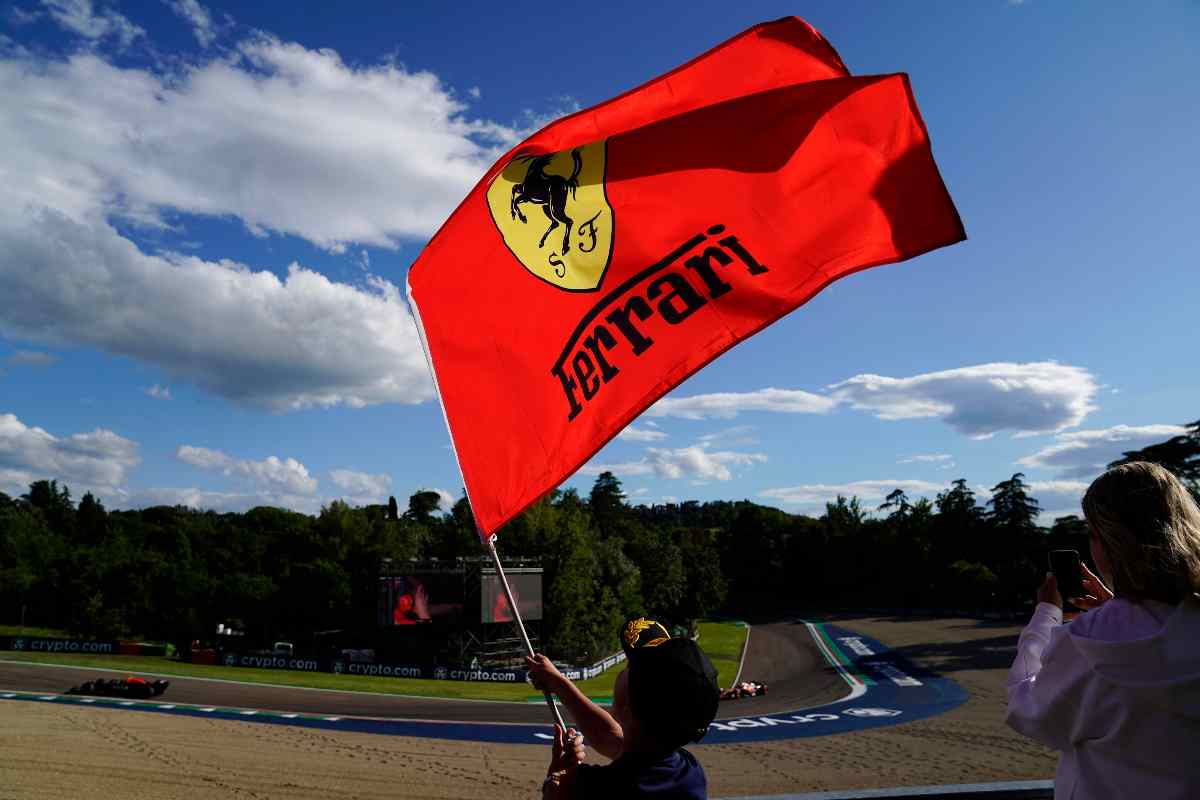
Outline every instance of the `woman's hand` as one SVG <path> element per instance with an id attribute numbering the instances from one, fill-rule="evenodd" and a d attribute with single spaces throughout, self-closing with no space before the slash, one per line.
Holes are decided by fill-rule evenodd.
<path id="1" fill-rule="evenodd" d="M 1082 585 L 1087 593 L 1084 597 L 1069 598 L 1069 602 L 1076 607 L 1088 610 L 1096 608 L 1114 597 L 1113 592 L 1106 587 L 1100 578 L 1090 571 L 1085 565 L 1081 564 L 1082 578 Z"/>
<path id="2" fill-rule="evenodd" d="M 1062 598 L 1057 585 L 1057 581 L 1053 573 L 1047 572 L 1044 580 L 1037 593 L 1037 603 L 1049 603 L 1055 605 L 1061 610 L 1063 605 Z"/>

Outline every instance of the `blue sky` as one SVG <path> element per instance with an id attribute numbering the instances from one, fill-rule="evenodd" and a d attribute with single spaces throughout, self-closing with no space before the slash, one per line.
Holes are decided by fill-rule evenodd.
<path id="1" fill-rule="evenodd" d="M 726 2 L 570 4 L 514 3 L 217 3 L 177 0 L 116 4 L 74 0 L 18 0 L 0 7 L 0 182 L 8 196 L 0 211 L 0 491 L 18 495 L 32 479 L 55 477 L 117 509 L 172 502 L 233 511 L 268 503 L 313 513 L 335 497 L 366 504 L 429 487 L 457 497 L 462 486 L 402 292 L 406 270 L 432 231 L 501 152 L 549 119 L 603 100 L 662 73 L 754 23 L 796 13 L 823 31 L 855 75 L 908 71 L 933 140 L 935 156 L 966 225 L 969 241 L 905 263 L 853 275 L 694 376 L 567 482 L 586 490 L 600 469 L 613 468 L 634 502 L 746 498 L 814 514 L 840 491 L 875 506 L 892 487 L 929 497 L 958 476 L 982 489 L 1023 470 L 1048 516 L 1075 511 L 1085 483 L 1120 452 L 1163 439 L 1200 415 L 1195 349 L 1200 276 L 1194 242 L 1200 194 L 1199 2 L 1167 2 L 1131 7 L 1035 0 L 924 4 Z"/>

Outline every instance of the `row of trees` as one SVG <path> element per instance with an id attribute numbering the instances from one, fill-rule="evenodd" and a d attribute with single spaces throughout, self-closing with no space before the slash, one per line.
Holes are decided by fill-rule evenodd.
<path id="1" fill-rule="evenodd" d="M 304 641 L 312 631 L 370 627 L 376 618 L 377 578 L 382 560 L 475 558 L 481 553 L 469 505 L 461 499 L 449 513 L 440 513 L 437 493 L 417 492 L 402 514 L 393 497 L 386 505 L 351 507 L 335 501 L 313 516 L 265 506 L 238 514 L 169 507 L 109 512 L 89 493 L 75 506 L 68 488 L 53 481 L 37 481 L 18 499 L 0 493 L 0 621 L 64 629 L 78 634 L 104 638 L 131 635 L 181 642 L 208 635 L 219 621 L 240 623 L 254 638 L 268 643 L 277 638 Z M 545 569 L 543 637 L 560 657 L 586 658 L 611 651 L 616 630 L 625 615 L 649 610 L 685 622 L 713 612 L 726 598 L 714 531 L 616 525 L 631 512 L 614 477 L 607 475 L 598 480 L 591 502 L 572 490 L 556 492 L 533 506 L 501 532 L 505 556 L 540 556 Z"/>
<path id="2" fill-rule="evenodd" d="M 612 649 L 615 630 L 626 614 L 648 612 L 682 625 L 720 610 L 741 614 L 852 607 L 1014 609 L 1026 606 L 1052 548 L 1072 547 L 1087 555 L 1085 525 L 1076 515 L 1059 518 L 1049 529 L 1037 526 L 1039 507 L 1021 473 L 997 484 L 983 505 L 963 478 L 932 500 L 894 491 L 878 508 L 868 509 L 856 498 L 837 497 L 819 517 L 795 515 L 747 501 L 630 506 L 616 475 L 600 475 L 586 498 L 571 490 L 553 492 L 501 531 L 503 554 L 540 557 L 545 568 L 543 638 L 554 656 L 587 659 Z M 0 494 L 0 621 L 67 629 L 84 636 L 136 635 L 181 642 L 213 629 L 218 621 L 238 620 L 261 639 L 296 638 L 316 630 L 369 626 L 375 617 L 376 581 L 381 560 L 476 557 L 480 550 L 470 509 L 464 499 L 442 514 L 437 493 L 418 492 L 402 513 L 397 503 L 354 508 L 335 501 L 313 516 L 265 507 L 234 515 L 169 506 L 111 513 L 90 493 L 74 504 L 67 486 L 39 480 L 19 499 Z M 1200 477 L 1200 421 L 1183 435 L 1122 458 L 1158 460 L 1196 488 Z"/>

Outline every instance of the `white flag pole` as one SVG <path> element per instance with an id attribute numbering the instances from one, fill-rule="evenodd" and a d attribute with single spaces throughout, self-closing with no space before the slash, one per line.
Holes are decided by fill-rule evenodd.
<path id="1" fill-rule="evenodd" d="M 427 340 L 418 305 L 412 295 L 411 287 L 406 276 L 406 293 L 423 350 L 425 354 L 434 386 L 449 434 L 456 462 L 462 475 L 461 462 L 458 458 L 453 432 L 437 380 L 437 374 Z M 491 534 L 486 541 L 486 546 L 495 566 L 508 602 L 512 610 L 527 651 L 531 657 L 535 655 L 516 602 L 513 596 L 495 547 L 496 534 Z M 566 727 L 558 707 L 549 692 L 543 693 L 556 721 L 565 731 Z M 466 482 L 464 474 L 464 492 Z"/>
<path id="2" fill-rule="evenodd" d="M 487 548 L 497 571 L 504 592 L 517 624 L 527 652 L 532 657 L 535 653 L 521 617 L 517 603 L 512 593 L 495 546 L 496 535 L 492 534 L 487 541 Z M 557 723 L 566 732 L 566 727 L 559 709 L 550 692 L 544 692 L 545 699 Z"/>

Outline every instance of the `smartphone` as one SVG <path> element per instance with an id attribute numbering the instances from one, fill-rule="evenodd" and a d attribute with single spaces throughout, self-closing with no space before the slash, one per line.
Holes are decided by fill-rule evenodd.
<path id="1" fill-rule="evenodd" d="M 1082 611 L 1069 603 L 1069 598 L 1076 597 L 1081 597 L 1085 594 L 1082 584 L 1082 574 L 1080 558 L 1077 550 L 1067 549 L 1049 551 L 1049 568 L 1056 578 L 1059 591 L 1063 599 L 1064 611 Z"/>

